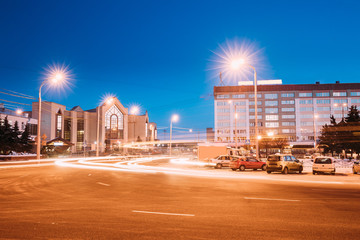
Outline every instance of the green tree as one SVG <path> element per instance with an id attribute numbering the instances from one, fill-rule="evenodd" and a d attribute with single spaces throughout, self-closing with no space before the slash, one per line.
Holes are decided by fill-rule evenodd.
<path id="1" fill-rule="evenodd" d="M 32 148 L 32 145 L 30 143 L 30 139 L 29 126 L 30 125 L 26 124 L 25 129 L 21 135 L 20 139 L 19 140 L 21 151 L 22 152 L 30 152 Z"/>
<path id="2" fill-rule="evenodd" d="M 12 129 L 10 124 L 9 123 L 7 116 L 6 116 L 2 124 L 1 124 L 0 143 L 0 153 L 5 155 L 9 154 L 12 149 L 11 145 L 12 139 Z"/>

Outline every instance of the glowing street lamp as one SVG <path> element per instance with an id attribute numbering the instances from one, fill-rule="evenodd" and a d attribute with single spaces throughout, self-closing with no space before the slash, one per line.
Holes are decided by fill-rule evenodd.
<path id="1" fill-rule="evenodd" d="M 171 157 L 172 153 L 172 126 L 173 122 L 177 122 L 179 120 L 179 116 L 177 114 L 173 114 L 175 115 L 172 115 L 170 123 L 170 140 L 169 142 L 170 148 L 169 152 Z"/>
<path id="2" fill-rule="evenodd" d="M 97 111 L 97 127 L 96 140 L 95 144 L 96 142 L 96 157 L 100 156 L 99 155 L 99 143 L 100 145 L 99 138 L 100 122 L 100 107 L 101 105 L 96 108 L 98 108 Z M 108 97 L 102 102 L 108 105 L 112 104 L 114 101 L 115 96 L 114 98 L 114 96 L 110 96 Z"/>
<path id="3" fill-rule="evenodd" d="M 44 79 L 39 88 L 39 97 L 38 116 L 37 137 L 37 150 L 36 148 L 37 156 L 38 161 L 40 158 L 41 138 L 40 140 L 41 120 L 41 109 L 42 105 L 41 98 L 41 91 L 42 87 L 46 84 L 50 84 L 52 86 L 57 86 L 66 84 L 66 83 L 70 78 L 70 72 L 67 66 L 61 65 L 63 66 L 58 66 L 54 65 L 49 67 L 47 71 L 45 79 Z"/>
<path id="4" fill-rule="evenodd" d="M 20 109 L 17 109 L 16 112 L 16 114 L 20 115 L 24 112 Z"/>
<path id="5" fill-rule="evenodd" d="M 258 135 L 258 121 L 257 102 L 257 73 L 255 67 L 247 63 L 245 59 L 241 58 L 240 59 L 236 59 L 232 60 L 230 64 L 232 69 L 235 70 L 239 70 L 240 67 L 244 65 L 245 65 L 253 69 L 254 75 L 254 95 L 255 113 L 255 137 L 256 155 L 257 160 L 259 156 Z"/>

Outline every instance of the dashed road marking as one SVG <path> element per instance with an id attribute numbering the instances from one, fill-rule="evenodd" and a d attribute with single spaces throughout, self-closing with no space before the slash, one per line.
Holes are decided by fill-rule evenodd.
<path id="1" fill-rule="evenodd" d="M 158 212 L 142 211 L 134 210 L 131 212 L 138 213 L 153 214 L 162 215 L 166 215 L 181 216 L 185 216 L 192 217 L 196 215 L 192 214 L 188 214 L 174 213 L 172 213 Z"/>
<path id="2" fill-rule="evenodd" d="M 103 183 L 101 182 L 97 182 L 97 184 L 105 186 L 110 186 L 110 184 Z"/>
<path id="3" fill-rule="evenodd" d="M 248 197 L 244 197 L 244 199 L 251 200 L 263 200 L 278 201 L 285 201 L 294 202 L 298 202 L 302 200 L 283 199 L 279 199 L 267 198 L 262 198 Z"/>

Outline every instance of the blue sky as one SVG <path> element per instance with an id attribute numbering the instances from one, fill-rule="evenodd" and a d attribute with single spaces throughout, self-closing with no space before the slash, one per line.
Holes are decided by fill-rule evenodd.
<path id="1" fill-rule="evenodd" d="M 0 14 L 0 72 L 1 88 L 36 96 L 41 81 L 43 68 L 52 63 L 57 62 L 69 64 L 74 75 L 72 90 L 56 94 L 45 92 L 42 98 L 66 105 L 69 108 L 79 104 L 83 109 L 95 108 L 105 93 L 114 93 L 127 108 L 132 104 L 140 104 L 143 111 L 148 110 L 150 119 L 162 127 L 168 126 L 171 114 L 176 113 L 180 115 L 179 127 L 198 129 L 213 127 L 213 101 L 211 97 L 213 86 L 218 83 L 214 71 L 209 70 L 214 54 L 224 42 L 245 39 L 256 44 L 266 59 L 267 71 L 259 72 L 259 76 L 264 79 L 274 78 L 283 79 L 283 83 L 313 83 L 318 81 L 322 83 L 345 82 L 359 82 L 360 76 L 359 66 L 360 18 L 360 4 L 354 1 L 156 1 L 1 1 Z M 0 99 L 26 103 L 31 101 L 1 94 Z"/>

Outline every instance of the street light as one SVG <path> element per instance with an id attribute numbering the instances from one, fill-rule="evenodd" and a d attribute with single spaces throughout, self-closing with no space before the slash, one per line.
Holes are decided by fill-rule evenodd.
<path id="1" fill-rule="evenodd" d="M 170 147 L 170 151 L 169 152 L 171 157 L 172 151 L 172 126 L 173 122 L 177 122 L 179 120 L 179 116 L 177 114 L 173 114 L 175 115 L 172 115 L 170 125 L 170 142 L 169 140 Z"/>
<path id="2" fill-rule="evenodd" d="M 100 122 L 100 107 L 104 104 L 108 104 L 108 105 L 113 103 L 114 99 L 114 96 L 110 96 L 106 98 L 103 102 L 103 104 L 99 104 L 101 105 L 97 107 L 97 124 L 96 141 L 96 157 L 100 156 L 99 155 L 99 143 L 100 145 L 99 138 Z"/>
<path id="3" fill-rule="evenodd" d="M 316 130 L 317 132 L 316 127 L 316 120 L 318 117 L 318 115 L 314 115 L 316 114 L 314 112 L 313 120 L 313 124 L 314 138 L 314 148 L 316 152 L 316 144 L 317 134 Z"/>
<path id="4" fill-rule="evenodd" d="M 20 109 L 17 109 L 16 112 L 17 115 L 20 115 L 24 112 Z"/>
<path id="5" fill-rule="evenodd" d="M 254 73 L 254 91 L 255 117 L 255 139 L 256 152 L 256 156 L 257 160 L 259 156 L 258 132 L 258 121 L 257 102 L 257 73 L 255 67 L 247 63 L 246 63 L 245 59 L 241 58 L 240 59 L 236 59 L 231 62 L 231 67 L 233 70 L 237 70 L 243 65 L 245 65 L 253 69 Z"/>
<path id="6" fill-rule="evenodd" d="M 70 77 L 70 73 L 67 66 L 50 66 L 50 67 L 47 71 L 46 77 L 41 84 L 39 88 L 39 97 L 38 116 L 37 137 L 37 150 L 36 148 L 37 156 L 37 160 L 40 160 L 40 155 L 41 141 L 40 137 L 41 123 L 41 109 L 42 105 L 41 98 L 41 91 L 42 87 L 46 84 L 50 84 L 54 86 L 61 85 L 59 84 L 64 84 Z"/>

